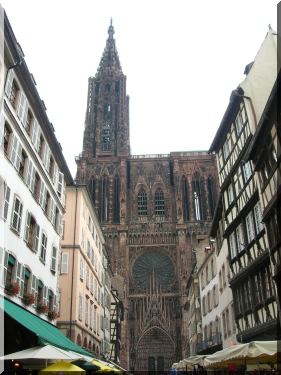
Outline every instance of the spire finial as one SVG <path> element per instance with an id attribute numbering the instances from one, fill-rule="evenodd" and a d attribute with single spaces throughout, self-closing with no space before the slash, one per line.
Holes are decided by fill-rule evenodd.
<path id="1" fill-rule="evenodd" d="M 108 30 L 109 38 L 109 39 L 113 39 L 114 30 L 112 22 L 112 16 L 110 19 L 110 25 Z"/>

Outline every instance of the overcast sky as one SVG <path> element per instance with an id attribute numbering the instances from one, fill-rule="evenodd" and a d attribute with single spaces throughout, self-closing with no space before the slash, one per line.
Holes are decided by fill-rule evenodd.
<path id="1" fill-rule="evenodd" d="M 276 30 L 278 1 L 264 0 L 105 0 L 0 0 L 5 9 L 17 39 L 23 50 L 27 64 L 37 83 L 37 88 L 46 105 L 48 117 L 55 127 L 56 135 L 63 148 L 63 152 L 73 177 L 76 173 L 75 156 L 81 153 L 86 105 L 88 77 L 95 75 L 106 42 L 108 25 L 112 16 L 117 48 L 123 71 L 127 78 L 127 93 L 130 97 L 130 137 L 132 154 L 165 154 L 173 151 L 208 150 L 225 111 L 231 92 L 244 78 L 244 67 L 253 60 L 267 32 L 269 23 Z"/>

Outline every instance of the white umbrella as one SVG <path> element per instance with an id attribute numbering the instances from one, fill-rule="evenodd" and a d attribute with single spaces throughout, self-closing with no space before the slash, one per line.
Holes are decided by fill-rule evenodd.
<path id="1" fill-rule="evenodd" d="M 254 363 L 276 363 L 277 347 L 277 341 L 255 341 L 247 343 L 234 345 L 217 352 L 204 358 L 204 363 L 206 367 L 224 367 L 232 363 L 240 365 Z"/>
<path id="2" fill-rule="evenodd" d="M 44 346 L 38 346 L 27 349 L 9 354 L 2 357 L 0 357 L 0 360 L 29 360 L 33 359 L 56 360 L 64 360 L 69 362 L 85 358 L 82 354 L 75 353 L 56 347 L 49 344 Z"/>

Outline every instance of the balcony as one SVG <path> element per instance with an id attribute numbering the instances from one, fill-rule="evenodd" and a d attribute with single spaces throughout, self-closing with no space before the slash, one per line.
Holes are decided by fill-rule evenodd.
<path id="1" fill-rule="evenodd" d="M 202 341 L 197 343 L 197 347 L 196 348 L 197 354 L 208 354 L 218 350 L 222 349 L 222 338 L 220 333 L 210 337 L 206 340 L 202 340 Z"/>

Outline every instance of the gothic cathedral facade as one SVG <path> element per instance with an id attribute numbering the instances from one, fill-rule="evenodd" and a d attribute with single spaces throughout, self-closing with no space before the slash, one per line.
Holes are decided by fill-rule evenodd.
<path id="1" fill-rule="evenodd" d="M 151 155 L 147 156 L 131 155 L 130 151 L 129 124 L 129 98 L 126 92 L 126 77 L 122 71 L 113 35 L 114 31 L 112 23 L 109 28 L 106 44 L 96 75 L 88 80 L 88 94 L 82 153 L 76 158 L 77 166 L 77 181 L 88 185 L 104 234 L 113 274 L 123 282 L 123 293 L 119 296 L 124 302 L 124 317 L 121 336 L 121 364 L 129 370 L 155 372 L 169 369 L 172 363 L 184 357 L 187 349 L 187 324 L 184 309 L 187 299 L 187 280 L 193 266 L 192 249 L 196 247 L 202 238 L 207 238 L 216 203 L 217 191 L 217 172 L 214 156 L 204 151 L 174 152 L 167 155 Z"/>

